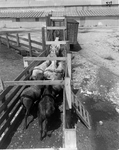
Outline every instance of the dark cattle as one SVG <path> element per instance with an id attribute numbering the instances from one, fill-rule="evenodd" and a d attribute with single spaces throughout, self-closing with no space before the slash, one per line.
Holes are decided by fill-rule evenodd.
<path id="1" fill-rule="evenodd" d="M 23 129 L 26 129 L 28 125 L 27 124 L 27 118 L 30 113 L 30 112 L 33 107 L 32 106 L 39 101 L 43 92 L 44 86 L 42 85 L 34 86 L 36 85 L 32 86 L 31 86 L 27 88 L 21 93 L 20 98 L 21 102 L 23 105 L 26 111 L 25 114 L 24 125 Z"/>
<path id="2" fill-rule="evenodd" d="M 40 139 L 42 140 L 47 134 L 47 126 L 50 118 L 53 114 L 55 110 L 55 98 L 54 96 L 55 94 L 52 88 L 52 86 L 48 85 L 50 86 L 46 86 L 46 88 L 45 88 L 43 93 L 42 98 L 38 105 L 38 114 L 37 112 L 39 124 L 40 130 Z"/>

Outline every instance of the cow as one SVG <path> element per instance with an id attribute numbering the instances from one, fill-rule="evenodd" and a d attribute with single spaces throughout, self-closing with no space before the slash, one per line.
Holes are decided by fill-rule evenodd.
<path id="1" fill-rule="evenodd" d="M 24 120 L 23 131 L 25 128 L 26 130 L 28 126 L 27 122 L 27 119 L 35 103 L 38 103 L 36 102 L 40 101 L 42 93 L 43 93 L 44 87 L 43 85 L 32 85 L 34 86 L 30 86 L 24 89 L 20 95 L 20 100 L 22 104 L 25 109 L 25 116 Z M 41 77 L 40 78 L 41 80 L 45 78 L 44 77 L 41 73 Z M 34 117 L 33 118 L 34 120 Z"/>
<path id="2" fill-rule="evenodd" d="M 55 111 L 55 93 L 51 85 L 47 85 L 44 90 L 42 97 L 39 103 L 38 104 L 38 109 L 37 113 L 39 125 L 40 131 L 40 140 L 41 140 L 46 136 L 48 131 L 47 128 L 48 123 L 51 116 Z"/>

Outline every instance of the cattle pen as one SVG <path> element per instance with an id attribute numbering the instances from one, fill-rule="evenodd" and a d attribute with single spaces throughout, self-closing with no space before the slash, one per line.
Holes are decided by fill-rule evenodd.
<path id="1" fill-rule="evenodd" d="M 32 55 L 31 41 L 32 42 L 34 41 L 29 40 L 29 54 L 31 57 L 25 57 L 23 58 L 24 64 L 24 68 L 25 68 L 21 74 L 13 81 L 1 81 L 1 86 L 3 90 L 0 94 L 0 100 L 2 103 L 0 107 L 0 148 L 2 148 L 9 135 L 16 125 L 23 110 L 23 108 L 21 104 L 19 99 L 21 93 L 27 85 L 63 85 L 63 114 L 62 125 L 63 123 L 62 129 L 63 133 L 62 140 L 62 147 L 57 149 L 77 150 L 76 131 L 76 127 L 71 128 L 67 128 L 66 124 L 67 124 L 66 120 L 67 114 L 68 111 L 72 109 L 72 107 L 73 107 L 78 115 L 82 120 L 87 127 L 87 128 L 91 129 L 90 121 L 88 112 L 84 107 L 80 101 L 78 101 L 77 97 L 73 94 L 72 89 L 72 83 L 73 85 L 72 76 L 71 61 L 70 44 L 74 44 L 78 41 L 76 39 L 77 35 L 77 31 L 73 32 L 74 30 L 67 30 L 72 27 L 69 25 L 73 23 L 72 28 L 73 26 L 75 30 L 78 23 L 71 21 L 66 21 L 68 20 L 64 17 L 56 17 L 48 16 L 46 22 L 46 28 L 42 27 L 42 49 L 43 49 L 40 55 L 37 55 L 39 57 L 32 57 L 36 55 Z M 41 80 L 33 81 L 28 80 L 30 75 L 29 72 L 37 65 L 46 60 L 58 60 L 65 61 L 65 79 L 63 80 L 45 81 Z M 49 45 L 50 45 L 55 43 L 59 44 L 62 46 L 63 50 L 63 57 L 46 57 L 49 53 Z M 60 41 L 56 42 L 53 39 L 58 36 L 60 37 Z M 6 36 L 7 42 L 6 42 L 8 47 L 10 46 L 8 38 L 8 33 Z M 46 148 L 47 150 L 50 149 L 56 149 L 54 148 Z M 17 40 L 17 46 L 19 46 L 19 42 Z M 29 39 L 30 39 L 30 34 L 28 34 Z M 70 36 L 71 32 L 73 36 Z M 17 33 L 17 39 L 19 39 Z M 8 87 L 4 89 L 4 86 Z M 72 37 L 72 39 L 68 38 Z"/>

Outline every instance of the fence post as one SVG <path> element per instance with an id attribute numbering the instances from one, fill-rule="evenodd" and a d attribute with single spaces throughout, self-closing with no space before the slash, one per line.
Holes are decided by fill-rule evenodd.
<path id="1" fill-rule="evenodd" d="M 42 48 L 44 52 L 46 49 L 45 36 L 45 27 L 42 27 Z"/>
<path id="2" fill-rule="evenodd" d="M 31 42 L 31 38 L 30 33 L 28 33 L 28 37 L 29 47 L 29 51 L 31 58 L 32 56 L 32 51 Z"/>
<path id="3" fill-rule="evenodd" d="M 1 46 L 2 42 L 1 39 L 1 35 L 0 37 L 0 48 Z"/>
<path id="4" fill-rule="evenodd" d="M 17 43 L 18 48 L 20 45 L 18 33 L 16 35 Z"/>
<path id="5" fill-rule="evenodd" d="M 6 32 L 6 37 L 7 47 L 10 48 L 9 39 L 8 38 L 8 34 Z"/>

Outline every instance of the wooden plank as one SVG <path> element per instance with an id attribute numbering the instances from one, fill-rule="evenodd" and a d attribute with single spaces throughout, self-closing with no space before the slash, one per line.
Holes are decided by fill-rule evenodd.
<path id="1" fill-rule="evenodd" d="M 65 97 L 65 92 L 67 92 L 65 91 L 67 89 L 63 88 L 63 133 L 65 128 L 66 128 L 66 97 Z M 63 141 L 63 144 L 64 144 L 64 141 Z M 63 140 L 65 140 L 63 139 Z M 63 135 L 64 136 L 64 135 Z M 63 147 L 64 147 L 64 146 Z"/>
<path id="2" fill-rule="evenodd" d="M 29 41 L 27 38 L 19 37 L 19 39 L 27 42 Z"/>
<path id="3" fill-rule="evenodd" d="M 24 68 L 27 68 L 28 66 L 28 60 L 27 62 L 24 58 L 23 60 Z"/>
<path id="4" fill-rule="evenodd" d="M 25 44 L 20 42 L 20 45 L 25 47 L 29 48 L 29 45 Z"/>
<path id="5" fill-rule="evenodd" d="M 64 20 L 66 18 L 64 17 L 50 17 L 51 20 Z"/>
<path id="6" fill-rule="evenodd" d="M 88 129 L 91 129 L 90 117 L 88 112 L 83 105 L 73 93 L 72 91 L 72 96 L 73 94 L 72 98 L 73 96 L 72 102 L 74 109 L 75 107 L 76 112 L 80 119 L 81 119 Z"/>
<path id="7" fill-rule="evenodd" d="M 0 107 L 0 113 L 6 108 L 9 103 L 13 98 L 18 91 L 18 95 L 20 90 L 21 91 L 26 87 L 24 86 L 22 87 L 20 86 L 16 88 L 10 95 L 7 99 L 8 100 L 4 102 Z"/>
<path id="8" fill-rule="evenodd" d="M 0 148 L 2 148 L 7 140 L 8 137 L 11 133 L 16 127 L 16 124 L 18 127 L 19 117 L 21 117 L 22 113 L 22 107 L 20 107 L 18 115 L 15 120 L 12 124 L 7 132 L 1 140 L 0 143 Z"/>
<path id="9" fill-rule="evenodd" d="M 46 29 L 49 30 L 66 30 L 66 27 L 64 26 L 59 26 L 61 27 L 55 26 L 51 27 L 53 26 L 47 26 Z"/>
<path id="10" fill-rule="evenodd" d="M 42 27 L 42 49 L 45 50 L 46 50 L 46 49 L 45 36 L 45 27 Z"/>
<path id="11" fill-rule="evenodd" d="M 7 47 L 10 48 L 8 36 L 6 33 L 6 37 Z"/>
<path id="12" fill-rule="evenodd" d="M 7 129 L 5 128 L 10 128 L 10 126 L 9 125 L 14 116 L 20 107 L 21 105 L 21 103 L 18 103 L 15 110 L 14 111 L 8 119 L 4 126 L 0 129 L 0 135 Z"/>
<path id="13" fill-rule="evenodd" d="M 16 36 L 17 44 L 18 48 L 20 45 L 19 40 L 19 36 L 17 32 Z"/>
<path id="14" fill-rule="evenodd" d="M 6 111 L 2 117 L 0 119 L 0 126 L 3 122 L 7 117 L 12 110 L 14 108 L 18 101 L 19 100 L 15 99 L 10 106 L 11 107 L 7 107 Z"/>
<path id="15" fill-rule="evenodd" d="M 2 92 L 5 88 L 4 84 L 2 79 L 0 77 L 0 92 Z"/>
<path id="16" fill-rule="evenodd" d="M 14 110 L 15 106 L 18 102 L 18 100 L 19 96 L 25 87 L 24 85 L 18 92 L 17 95 L 16 94 L 12 100 L 12 104 L 8 107 L 7 108 L 6 112 L 4 114 L 0 119 L 0 124 L 2 124 L 2 123 L 6 118 L 8 115 L 12 110 L 13 108 Z M 8 100 L 9 100 L 9 99 L 8 98 Z"/>
<path id="17" fill-rule="evenodd" d="M 16 36 L 11 34 L 8 34 L 8 37 L 11 37 L 16 39 Z"/>
<path id="18" fill-rule="evenodd" d="M 72 66 L 71 59 L 71 54 L 69 52 L 67 55 L 67 61 L 68 73 L 68 77 L 70 77 L 70 80 L 72 78 L 71 73 L 71 64 Z"/>
<path id="19" fill-rule="evenodd" d="M 31 42 L 31 38 L 30 33 L 28 33 L 28 37 L 29 47 L 29 51 L 31 58 L 32 56 L 32 51 Z"/>
<path id="20" fill-rule="evenodd" d="M 46 45 L 50 45 L 57 44 L 55 45 L 60 44 L 66 44 L 68 42 L 66 41 L 46 41 Z"/>
<path id="21" fill-rule="evenodd" d="M 39 80 L 35 81 L 4 81 L 4 84 L 8 86 L 13 85 L 11 86 L 15 86 L 16 84 L 16 86 L 23 85 L 64 85 L 64 81 L 62 80 L 53 80 L 55 81 L 49 80 Z"/>
<path id="22" fill-rule="evenodd" d="M 17 81 L 21 79 L 26 73 L 28 71 L 33 67 L 39 64 L 40 62 L 38 61 L 33 61 L 35 62 L 31 62 L 31 64 L 18 75 L 15 79 L 15 81 Z M 3 91 L 0 95 L 0 101 L 2 101 L 2 100 L 5 96 L 12 88 L 12 86 L 9 87 L 4 90 L 6 91 Z M 45 52 L 44 50 L 39 56 L 40 57 L 44 56 Z M 41 62 L 41 63 L 42 63 L 43 62 Z"/>
<path id="23" fill-rule="evenodd" d="M 9 43 L 10 45 L 14 43 L 15 45 L 16 43 L 16 41 L 12 40 L 13 39 L 9 39 Z"/>
<path id="24" fill-rule="evenodd" d="M 32 43 L 42 46 L 42 43 L 37 41 L 31 40 L 31 44 Z"/>
<path id="25" fill-rule="evenodd" d="M 71 97 L 72 99 L 71 92 L 71 87 L 70 78 L 66 77 L 65 80 L 65 85 L 66 97 L 66 101 L 67 99 L 69 109 L 73 108 L 72 107 L 72 101 Z"/>
<path id="26" fill-rule="evenodd" d="M 76 134 L 76 129 L 65 129 L 64 132 L 64 136 L 65 142 L 64 140 L 65 143 L 64 144 L 65 148 L 77 148 Z"/>
<path id="27" fill-rule="evenodd" d="M 66 61 L 66 57 L 23 57 L 23 60 L 26 61 L 38 61 L 49 60 L 53 61 L 54 60 Z"/>

